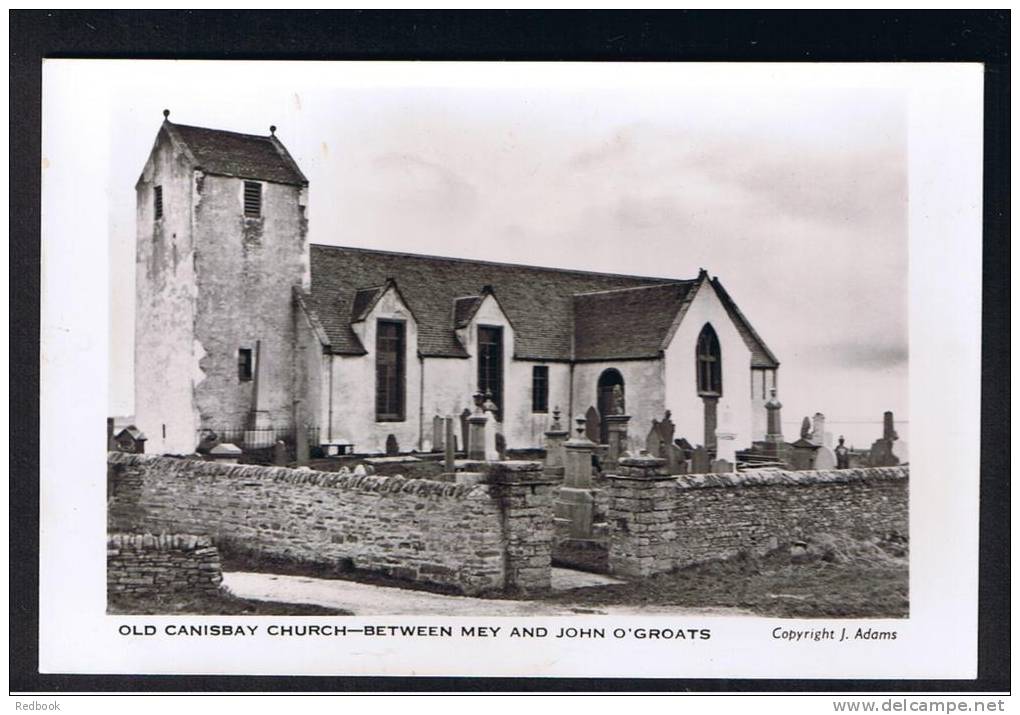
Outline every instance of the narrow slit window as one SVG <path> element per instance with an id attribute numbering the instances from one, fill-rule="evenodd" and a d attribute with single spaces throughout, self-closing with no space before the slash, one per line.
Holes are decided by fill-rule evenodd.
<path id="1" fill-rule="evenodd" d="M 532 394 L 532 411 L 536 413 L 544 413 L 548 412 L 548 391 L 549 387 L 548 378 L 548 366 L 533 366 Z"/>
<path id="2" fill-rule="evenodd" d="M 238 351 L 238 377 L 240 381 L 249 381 L 253 379 L 253 351 L 249 348 L 240 348 Z"/>
<path id="3" fill-rule="evenodd" d="M 154 216 L 157 221 L 163 217 L 163 205 L 162 186 L 154 186 Z"/>
<path id="4" fill-rule="evenodd" d="M 250 182 L 246 181 L 244 184 L 244 215 L 247 217 L 260 217 L 262 205 L 262 184 L 257 182 Z"/>

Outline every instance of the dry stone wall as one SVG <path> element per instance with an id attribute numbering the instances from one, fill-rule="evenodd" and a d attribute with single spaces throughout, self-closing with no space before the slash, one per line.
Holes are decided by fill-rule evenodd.
<path id="1" fill-rule="evenodd" d="M 107 578 L 108 594 L 132 594 L 150 596 L 172 593 L 189 594 L 215 593 L 219 588 L 222 578 L 219 553 L 209 537 L 179 534 L 126 534 L 114 533 L 107 536 Z"/>
<path id="2" fill-rule="evenodd" d="M 688 475 L 677 478 L 665 476 L 657 464 L 626 466 L 610 479 L 610 571 L 625 576 L 646 576 L 698 563 L 730 557 L 742 551 L 758 553 L 820 533 L 863 540 L 893 534 L 908 535 L 908 467 L 808 471 L 766 471 L 729 474 Z"/>
<path id="3" fill-rule="evenodd" d="M 108 460 L 113 472 L 109 511 L 111 530 L 196 533 L 210 536 L 218 542 L 271 557 L 376 571 L 404 579 L 451 586 L 466 593 L 500 590 L 540 591 L 549 587 L 552 535 L 552 487 L 540 479 L 542 473 L 524 469 L 500 476 L 494 483 L 463 485 L 394 476 L 361 476 L 249 465 L 235 465 L 132 454 L 109 453 Z"/>

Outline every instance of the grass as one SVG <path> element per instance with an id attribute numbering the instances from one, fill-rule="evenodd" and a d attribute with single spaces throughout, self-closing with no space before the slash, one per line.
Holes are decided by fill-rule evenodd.
<path id="1" fill-rule="evenodd" d="M 262 601 L 238 598 L 221 589 L 219 592 L 206 594 L 161 594 L 157 596 L 141 596 L 125 594 L 112 594 L 108 596 L 107 610 L 108 614 L 127 615 L 236 615 L 257 616 L 354 615 L 349 611 L 308 604 L 299 604 Z"/>
<path id="2" fill-rule="evenodd" d="M 709 607 L 732 607 L 751 611 L 761 616 L 795 618 L 906 618 L 909 614 L 908 565 L 905 542 L 898 538 L 862 542 L 834 539 L 822 534 L 808 544 L 805 554 L 792 557 L 789 548 L 778 549 L 760 558 L 743 555 L 729 560 L 704 564 L 624 584 L 592 587 L 553 594 L 547 601 L 593 607 L 604 605 L 646 605 L 700 608 Z"/>

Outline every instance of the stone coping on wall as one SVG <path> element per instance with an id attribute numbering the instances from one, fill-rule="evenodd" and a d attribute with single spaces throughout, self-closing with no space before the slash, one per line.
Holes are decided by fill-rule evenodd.
<path id="1" fill-rule="evenodd" d="M 909 480 L 909 466 L 899 466 L 797 471 L 779 470 L 763 470 L 718 474 L 682 475 L 676 478 L 677 486 L 681 489 L 726 488 L 760 486 L 799 485 L 857 483 L 904 480 Z"/>
<path id="2" fill-rule="evenodd" d="M 107 538 L 107 548 L 114 550 L 153 551 L 195 551 L 212 547 L 214 541 L 208 536 L 185 534 L 122 533 L 108 533 Z"/>
<path id="3" fill-rule="evenodd" d="M 253 465 L 226 464 L 195 459 L 115 452 L 108 452 L 108 464 L 141 467 L 157 466 L 165 473 L 192 476 L 217 476 L 238 479 L 264 479 L 299 485 L 304 484 L 350 491 L 403 493 L 427 496 L 462 498 L 488 498 L 488 484 L 462 485 L 425 479 L 409 479 L 398 475 L 388 476 L 367 475 L 363 476 L 299 469 Z"/>

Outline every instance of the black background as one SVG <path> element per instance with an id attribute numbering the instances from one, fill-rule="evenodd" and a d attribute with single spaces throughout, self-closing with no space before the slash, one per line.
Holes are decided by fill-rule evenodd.
<path id="1" fill-rule="evenodd" d="M 10 424 L 10 688 L 12 692 L 301 691 L 696 691 L 703 692 L 762 691 L 1008 691 L 1010 670 L 1010 584 L 1009 395 L 1009 10 L 981 11 L 475 11 L 471 12 L 391 11 L 269 12 L 225 11 L 10 11 L 10 301 Z M 41 60 L 45 58 L 372 60 L 850 62 L 864 61 L 985 62 L 981 499 L 978 679 L 974 681 L 716 680 L 481 678 L 436 678 L 39 675 L 38 670 L 38 540 L 40 181 Z M 952 449 L 952 435 L 947 433 L 945 448 Z M 48 436 L 49 449 L 60 441 Z"/>

